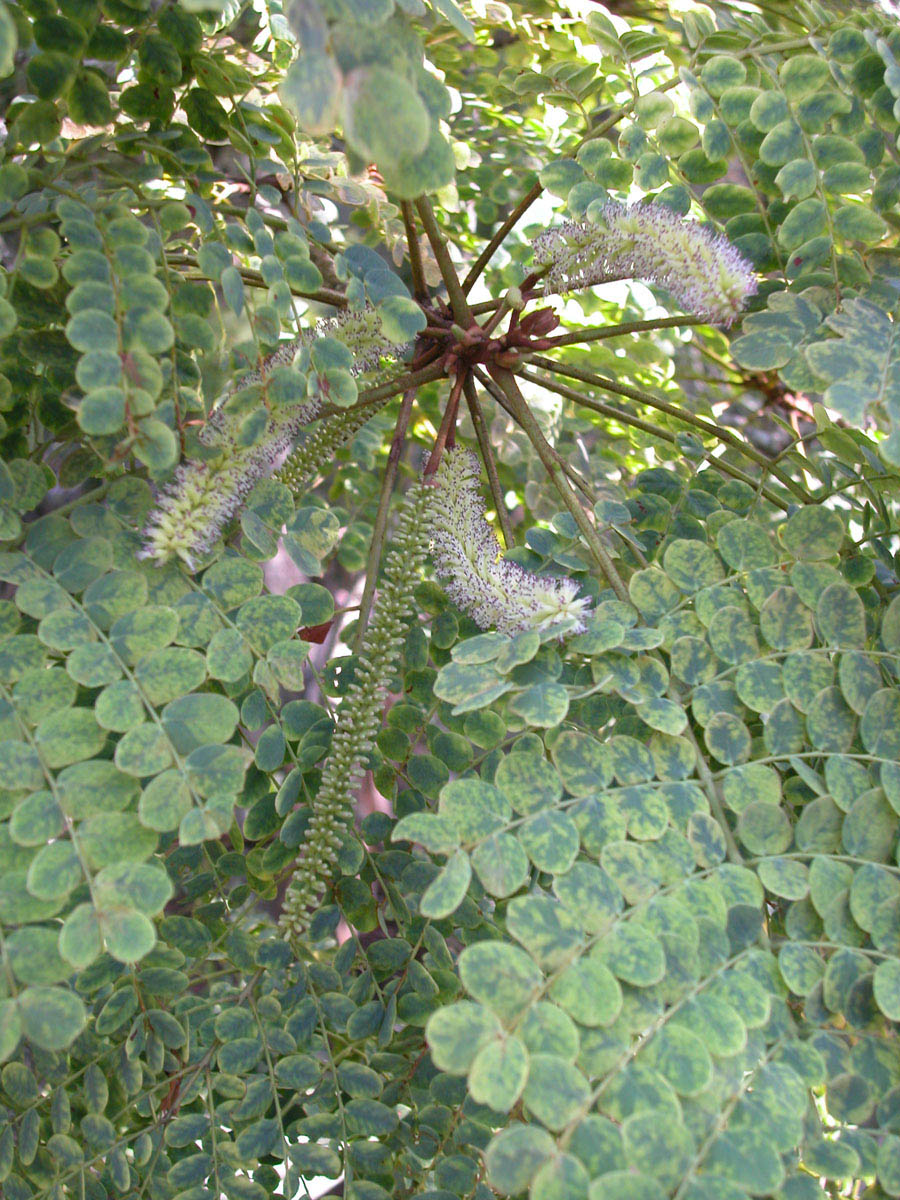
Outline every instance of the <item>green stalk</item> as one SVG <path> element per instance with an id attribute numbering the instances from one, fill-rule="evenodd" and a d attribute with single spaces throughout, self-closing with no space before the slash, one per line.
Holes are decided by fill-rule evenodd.
<path id="1" fill-rule="evenodd" d="M 529 359 L 533 364 L 551 372 L 573 378 L 590 385 L 636 401 L 658 411 L 663 412 L 684 424 L 696 428 L 730 446 L 772 475 L 804 503 L 815 503 L 808 492 L 785 472 L 778 468 L 762 454 L 713 422 L 697 416 L 685 409 L 661 400 L 650 392 L 619 383 L 613 379 L 548 359 L 540 355 L 534 355 Z"/>
<path id="2" fill-rule="evenodd" d="M 558 464 L 574 485 L 582 493 L 589 504 L 593 507 L 596 498 L 587 484 L 555 448 L 548 442 L 549 449 Z M 486 376 L 476 367 L 474 372 L 479 381 L 497 403 L 515 420 L 517 419 L 510 407 L 504 395 L 488 376 Z M 520 373 L 524 379 L 524 373 Z"/>
<path id="3" fill-rule="evenodd" d="M 414 292 L 416 299 L 422 302 L 427 302 L 429 298 L 428 288 L 425 279 L 423 261 L 414 222 L 412 206 L 408 201 L 400 201 L 400 207 L 405 229 L 410 266 L 414 284 Z"/>
<path id="4" fill-rule="evenodd" d="M 494 367 L 491 371 L 492 376 L 504 393 L 516 418 L 534 446 L 543 464 L 553 481 L 563 501 L 582 533 L 589 548 L 618 599 L 631 606 L 631 601 L 627 588 L 617 570 L 611 556 L 604 546 L 595 528 L 591 523 L 564 473 L 555 458 L 538 423 L 520 392 L 514 376 L 507 369 Z"/>
<path id="5" fill-rule="evenodd" d="M 623 424 L 650 434 L 677 447 L 679 443 L 676 436 L 666 429 L 614 407 L 589 398 L 567 386 L 523 370 L 519 373 L 522 378 Z M 759 491 L 771 503 L 785 511 L 791 507 L 783 498 L 745 472 L 722 459 L 710 458 L 710 462 L 713 467 Z"/>
<path id="6" fill-rule="evenodd" d="M 441 233 L 429 201 L 423 195 L 416 203 L 417 210 L 441 272 L 448 294 L 455 319 L 465 329 L 470 329 L 474 322 L 474 318 L 468 304 L 465 292 L 460 284 L 457 273 L 450 256 L 446 240 Z"/>
<path id="7" fill-rule="evenodd" d="M 379 564 L 383 550 L 391 499 L 398 472 L 400 458 L 407 431 L 416 389 L 410 389 L 404 394 L 397 420 L 382 481 L 378 507 L 374 524 L 367 561 L 364 588 L 361 600 L 354 649 L 358 653 L 362 645 L 374 596 Z"/>
<path id="8" fill-rule="evenodd" d="M 609 325 L 594 329 L 584 329 L 572 331 L 546 339 L 554 348 L 569 345 L 578 345 L 600 340 L 604 340 L 629 334 L 667 328 L 675 328 L 710 324 L 705 318 L 686 316 L 673 316 L 659 319 L 627 322 L 616 325 Z"/>
<path id="9" fill-rule="evenodd" d="M 488 433 L 487 427 L 472 377 L 468 373 L 464 380 L 463 388 L 482 458 L 485 465 L 494 506 L 506 549 L 514 545 L 514 537 L 504 499 L 495 460 Z"/>

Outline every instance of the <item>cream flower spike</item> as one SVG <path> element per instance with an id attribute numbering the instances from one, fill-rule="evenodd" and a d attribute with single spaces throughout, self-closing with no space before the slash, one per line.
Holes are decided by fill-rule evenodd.
<path id="1" fill-rule="evenodd" d="M 730 325 L 741 312 L 748 298 L 758 290 L 754 268 L 724 236 L 683 218 L 661 203 L 625 205 L 609 201 L 592 223 L 567 222 L 543 232 L 534 241 L 535 265 L 548 268 L 544 277 L 546 293 L 563 293 L 616 279 L 638 279 L 667 289 L 685 312 L 717 324 Z"/>
<path id="2" fill-rule="evenodd" d="M 318 400 L 271 414 L 262 440 L 248 447 L 239 446 L 236 436 L 236 422 L 226 415 L 216 421 L 215 444 L 221 452 L 209 461 L 193 460 L 178 465 L 172 480 L 157 499 L 157 508 L 150 513 L 144 532 L 145 542 L 138 556 L 161 564 L 174 557 L 180 558 L 192 572 L 214 546 L 225 527 L 257 482 L 274 471 L 305 425 L 312 419 L 319 407 Z"/>
<path id="3" fill-rule="evenodd" d="M 226 526 L 257 482 L 277 469 L 303 429 L 317 413 L 321 403 L 319 398 L 288 408 L 271 410 L 263 439 L 248 447 L 241 445 L 238 434 L 243 417 L 231 416 L 224 404 L 237 388 L 231 387 L 211 413 L 200 434 L 200 441 L 220 453 L 210 460 L 194 460 L 178 465 L 172 481 L 165 486 L 144 530 L 145 543 L 138 557 L 161 563 L 177 557 L 192 571 L 210 553 Z M 291 364 L 299 351 L 326 336 L 342 341 L 354 355 L 353 375 L 378 370 L 383 359 L 402 356 L 406 348 L 393 345 L 382 335 L 376 310 L 369 306 L 321 321 L 294 340 L 280 345 L 258 369 L 242 376 L 236 387 L 242 389 L 262 383 L 279 367 Z"/>
<path id="4" fill-rule="evenodd" d="M 540 631 L 559 627 L 561 635 L 584 631 L 588 600 L 577 598 L 578 585 L 570 579 L 537 575 L 512 562 L 500 558 L 501 547 L 485 517 L 485 506 L 479 491 L 479 466 L 475 456 L 463 448 L 445 451 L 436 477 L 429 509 L 429 524 L 435 568 L 452 600 L 483 629 L 493 628 L 510 635 L 530 628 Z"/>

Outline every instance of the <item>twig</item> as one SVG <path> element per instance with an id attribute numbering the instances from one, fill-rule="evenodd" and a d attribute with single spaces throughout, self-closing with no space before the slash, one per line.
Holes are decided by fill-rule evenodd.
<path id="1" fill-rule="evenodd" d="M 345 294 L 330 288 L 322 287 L 311 291 L 307 291 L 291 288 L 291 294 L 301 298 L 339 308 L 346 308 L 348 303 Z M 195 274 L 191 275 L 185 274 L 185 278 L 197 278 L 214 282 L 218 281 L 200 270 L 197 260 L 192 255 L 167 255 L 167 263 L 172 266 L 182 266 L 190 268 Z M 266 289 L 268 285 L 260 272 L 244 267 L 238 267 L 242 280 L 252 286 Z"/>
<path id="2" fill-rule="evenodd" d="M 615 380 L 537 355 L 532 355 L 531 363 L 553 373 L 563 375 L 628 398 L 671 416 L 686 425 L 694 427 L 730 446 L 758 465 L 765 473 L 770 473 L 805 504 L 814 503 L 813 499 L 806 490 L 762 454 L 716 424 L 675 405 L 661 400 L 649 392 L 619 383 Z"/>
<path id="3" fill-rule="evenodd" d="M 470 310 L 473 316 L 477 316 L 482 315 L 488 312 L 492 312 L 498 305 L 502 304 L 502 300 L 490 299 L 470 306 Z"/>
<path id="4" fill-rule="evenodd" d="M 509 549 L 514 543 L 514 538 L 502 491 L 496 464 L 484 417 L 472 377 L 467 374 L 463 384 L 463 388 L 476 436 L 487 473 L 495 510 L 502 532 L 505 548 Z"/>
<path id="5" fill-rule="evenodd" d="M 565 385 L 525 371 L 520 371 L 521 377 L 544 388 L 625 425 L 638 429 L 675 446 L 679 445 L 677 437 L 670 431 L 615 407 L 586 397 L 572 388 Z M 771 503 L 785 511 L 791 507 L 783 498 L 745 472 L 723 459 L 709 458 L 711 465 L 734 478 L 761 492 Z"/>
<path id="6" fill-rule="evenodd" d="M 687 720 L 684 733 L 694 749 L 697 771 L 711 808 L 714 817 L 722 832 L 729 861 L 737 865 L 744 865 L 744 858 L 738 846 L 725 812 L 719 788 L 711 773 L 706 759 L 691 725 L 690 719 Z M 673 683 L 669 689 L 670 698 L 681 707 L 685 707 L 684 700 Z"/>
<path id="7" fill-rule="evenodd" d="M 529 208 L 541 195 L 543 187 L 537 180 L 511 211 L 503 222 L 494 233 L 468 272 L 463 282 L 463 290 L 467 295 L 511 230 Z"/>
<path id="8" fill-rule="evenodd" d="M 553 445 L 548 442 L 549 449 L 554 456 L 559 466 L 566 474 L 570 480 L 582 493 L 592 508 L 596 499 L 588 485 L 573 468 L 559 453 Z M 503 393 L 492 380 L 481 372 L 479 368 L 475 368 L 475 374 L 481 384 L 492 397 L 516 423 L 520 423 L 516 414 L 510 406 Z"/>
<path id="9" fill-rule="evenodd" d="M 416 203 L 416 207 L 439 267 L 456 321 L 465 329 L 470 329 L 474 319 L 449 254 L 446 241 L 440 231 L 429 201 L 423 195 Z"/>
<path id="10" fill-rule="evenodd" d="M 461 371 L 455 378 L 437 437 L 423 475 L 426 480 L 430 480 L 438 469 L 445 446 L 454 444 L 454 435 L 460 396 L 464 379 L 466 373 Z"/>
<path id="11" fill-rule="evenodd" d="M 423 261 L 414 222 L 412 207 L 408 200 L 400 201 L 400 207 L 405 229 L 410 266 L 414 285 L 414 293 L 417 300 L 427 302 L 429 298 L 428 286 L 425 279 Z"/>
<path id="12" fill-rule="evenodd" d="M 463 280 L 463 292 L 467 294 L 484 270 L 497 250 L 515 225 L 528 209 L 541 195 L 543 187 L 537 180 L 494 233 Z M 638 97 L 615 110 L 599 125 L 584 136 L 579 143 L 579 147 L 589 141 L 602 136 L 630 111 Z M 655 89 L 654 92 L 664 92 L 677 85 L 681 81 L 676 77 Z"/>
<path id="13" fill-rule="evenodd" d="M 489 370 L 492 377 L 503 391 L 521 426 L 532 443 L 554 483 L 563 501 L 582 533 L 589 548 L 618 599 L 631 606 L 629 593 L 609 553 L 603 545 L 596 530 L 592 525 L 547 442 L 539 425 L 519 390 L 515 377 L 507 369 L 494 367 Z"/>
<path id="14" fill-rule="evenodd" d="M 381 400 L 400 394 L 410 388 L 417 388 L 441 378 L 445 373 L 441 363 L 433 361 L 416 370 L 407 372 L 395 379 L 360 392 L 355 407 L 367 406 Z M 337 412 L 348 411 L 329 405 L 321 410 L 321 415 L 332 415 Z"/>
<path id="15" fill-rule="evenodd" d="M 60 516 L 65 515 L 82 504 L 97 501 L 103 498 L 111 486 L 112 480 L 107 480 L 84 492 L 56 508 L 49 510 L 53 516 Z M 26 534 L 28 529 L 27 524 L 25 528 Z"/>
<path id="16" fill-rule="evenodd" d="M 582 329 L 548 338 L 545 341 L 554 347 L 585 343 L 613 338 L 633 333 L 666 328 L 684 327 L 709 324 L 708 319 L 692 316 L 673 316 L 652 320 L 636 321 L 613 325 L 609 325 L 594 329 Z"/>

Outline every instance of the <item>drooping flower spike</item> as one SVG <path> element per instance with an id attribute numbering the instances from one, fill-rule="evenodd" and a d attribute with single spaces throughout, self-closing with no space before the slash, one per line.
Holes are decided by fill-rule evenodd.
<path id="1" fill-rule="evenodd" d="M 548 268 L 544 276 L 545 293 L 563 293 L 618 279 L 637 279 L 665 288 L 686 312 L 717 324 L 730 325 L 741 312 L 748 298 L 757 291 L 756 275 L 751 263 L 722 235 L 682 217 L 660 203 L 626 205 L 611 201 L 603 206 L 592 223 L 567 222 L 542 232 L 534 241 L 535 265 Z"/>
<path id="2" fill-rule="evenodd" d="M 138 556 L 162 563 L 173 557 L 179 557 L 190 570 L 194 570 L 215 544 L 225 527 L 257 482 L 274 471 L 304 426 L 312 419 L 319 407 L 319 400 L 271 413 L 262 439 L 249 447 L 240 446 L 236 437 L 236 421 L 226 415 L 218 421 L 214 444 L 221 447 L 220 453 L 209 461 L 193 460 L 179 465 L 172 480 L 157 499 L 157 507 L 150 515 L 144 532 L 145 543 Z"/>
<path id="3" fill-rule="evenodd" d="M 570 579 L 538 575 L 500 557 L 500 545 L 485 517 L 485 505 L 479 490 L 479 466 L 475 456 L 463 448 L 446 450 L 434 478 L 429 507 L 429 527 L 435 568 L 452 600 L 483 629 L 493 628 L 509 635 L 528 629 L 545 630 L 559 627 L 560 634 L 584 631 L 588 600 L 577 597 L 578 585 Z"/>
<path id="4" fill-rule="evenodd" d="M 271 409 L 263 436 L 251 446 L 242 446 L 238 434 L 245 415 L 235 416 L 224 405 L 236 389 L 231 387 L 209 417 L 200 435 L 201 443 L 220 452 L 214 457 L 180 464 L 162 492 L 144 530 L 145 542 L 139 556 L 160 563 L 177 556 L 192 571 L 205 558 L 256 483 L 273 473 L 322 404 L 319 397 L 302 404 Z M 296 339 L 277 348 L 258 369 L 242 376 L 237 386 L 241 389 L 263 384 L 277 368 L 291 364 L 303 348 L 326 336 L 342 341 L 354 353 L 353 375 L 377 369 L 385 357 L 399 358 L 404 351 L 384 338 L 375 310 L 369 307 L 322 321 Z"/>
<path id="5" fill-rule="evenodd" d="M 380 725 L 388 686 L 398 663 L 414 592 L 425 559 L 426 517 L 431 489 L 416 481 L 405 496 L 387 555 L 384 575 L 361 646 L 354 678 L 341 702 L 329 752 L 312 806 L 312 812 L 285 897 L 279 925 L 287 939 L 302 937 L 334 866 L 344 835 L 353 818 L 356 795 L 365 772 L 364 761 L 374 743 Z"/>

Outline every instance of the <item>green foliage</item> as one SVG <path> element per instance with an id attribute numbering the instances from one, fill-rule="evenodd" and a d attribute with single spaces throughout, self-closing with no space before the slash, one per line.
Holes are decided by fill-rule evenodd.
<path id="1" fill-rule="evenodd" d="M 287 6 L 93 0 L 11 0 L 0 8 L 0 588 L 0 1190 L 5 1200 L 210 1200 L 341 1193 L 351 1199 L 728 1200 L 900 1195 L 900 642 L 898 307 L 900 26 L 880 7 L 830 3 L 582 6 L 321 0 Z M 678 313 L 691 288 L 597 280 L 597 262 L 551 274 L 565 223 L 599 246 L 608 215 L 646 198 L 676 243 L 706 247 L 703 311 Z M 759 290 L 728 334 L 705 323 L 728 279 L 753 267 Z M 457 513 L 438 463 L 455 444 L 477 451 L 484 474 Z M 527 628 L 513 610 L 478 625 L 512 580 L 543 598 Z M 433 568 L 445 524 L 466 556 L 450 600 Z M 542 605 L 556 594 L 585 622 L 546 627 Z M 727 238 L 734 249 L 658 215 L 660 205 Z M 664 245 L 636 254 L 667 279 Z"/>

